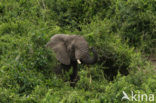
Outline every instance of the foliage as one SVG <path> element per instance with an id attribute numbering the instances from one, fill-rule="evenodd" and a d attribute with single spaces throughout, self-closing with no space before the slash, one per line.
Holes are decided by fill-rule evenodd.
<path id="1" fill-rule="evenodd" d="M 135 92 L 140 91 L 141 93 L 152 94 L 156 93 L 156 72 L 148 60 L 142 57 L 142 53 L 154 53 L 155 49 L 155 41 L 156 11 L 155 0 L 80 0 L 36 0 L 1 0 L 0 3 L 0 102 L 3 103 L 56 103 L 60 102 L 71 103 L 75 102 L 80 103 L 84 102 L 88 103 L 120 103 L 123 95 L 121 91 L 125 91 L 129 95 L 131 95 L 131 89 Z M 53 71 L 56 67 L 58 63 L 53 52 L 44 47 L 52 35 L 57 34 L 58 33 L 64 33 L 75 34 L 84 36 L 89 43 L 89 45 L 95 47 L 98 53 L 99 59 L 95 65 L 86 66 L 78 65 L 80 69 L 78 74 L 80 79 L 76 84 L 75 88 L 70 87 L 69 81 L 64 81 L 69 76 L 59 76 L 53 73 Z"/>
<path id="2" fill-rule="evenodd" d="M 55 20 L 59 26 L 63 27 L 66 26 L 70 26 L 70 29 L 82 29 L 79 26 L 80 23 L 89 23 L 94 16 L 102 11 L 103 13 L 103 10 L 107 9 L 110 3 L 110 1 L 108 0 L 103 0 L 99 1 L 95 0 L 86 0 L 88 1 L 82 0 L 74 0 L 76 1 L 68 0 L 56 0 L 50 1 L 52 0 L 48 0 L 44 3 L 47 4 L 47 8 L 49 8 L 52 13 L 51 15 L 51 19 Z"/>
<path id="3" fill-rule="evenodd" d="M 143 0 L 134 0 L 136 1 L 130 0 L 127 1 L 123 0 L 119 0 L 114 4 L 117 5 L 113 8 L 111 9 L 115 10 L 115 14 L 114 18 L 115 20 L 118 24 L 118 33 L 122 35 L 123 40 L 128 40 L 129 45 L 132 45 L 139 48 L 143 51 L 147 53 L 151 53 L 154 52 L 156 40 L 156 34 L 155 30 L 156 26 L 156 15 L 155 11 L 156 5 L 155 7 L 156 1 L 154 0 L 147 1 Z"/>

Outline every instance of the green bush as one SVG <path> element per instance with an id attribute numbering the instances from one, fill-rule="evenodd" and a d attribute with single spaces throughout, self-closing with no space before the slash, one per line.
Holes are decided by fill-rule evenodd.
<path id="1" fill-rule="evenodd" d="M 110 11 L 111 11 L 115 14 L 110 15 L 109 17 L 113 15 L 113 19 L 111 19 L 117 23 L 116 27 L 118 35 L 119 34 L 120 34 L 123 40 L 126 41 L 128 40 L 128 44 L 131 46 L 134 46 L 141 49 L 144 52 L 149 53 L 153 53 L 155 49 L 156 38 L 155 33 L 156 20 L 155 11 L 156 6 L 154 5 L 156 4 L 155 0 L 146 1 L 144 0 L 134 0 L 136 1 L 130 0 L 127 1 L 123 0 L 115 0 L 112 5 Z"/>
<path id="2" fill-rule="evenodd" d="M 51 0 L 17 0 L 13 1 L 9 0 L 2 0 L 0 3 L 0 103 L 7 103 L 49 103 L 54 102 L 71 103 L 75 102 L 80 103 L 84 102 L 88 103 L 120 103 L 123 95 L 122 92 L 124 91 L 129 95 L 131 95 L 131 91 L 149 94 L 155 94 L 156 82 L 155 70 L 140 51 L 152 52 L 152 48 L 154 48 L 155 36 L 155 1 L 153 0 L 148 1 L 140 0 L 132 1 L 134 0 L 105 0 L 101 1 L 95 0 L 90 0 L 86 1 L 82 0 L 78 0 L 74 1 L 70 0 Z M 99 56 L 98 61 L 95 65 L 78 65 L 79 70 L 78 75 L 80 78 L 75 87 L 70 87 L 70 82 L 63 80 L 68 80 L 68 76 L 57 76 L 53 71 L 57 67 L 58 63 L 53 52 L 45 47 L 51 36 L 59 33 L 64 33 L 75 34 L 84 36 L 89 43 L 89 45 L 94 47 L 97 51 Z M 121 101 L 125 103 L 129 101 Z"/>
<path id="3" fill-rule="evenodd" d="M 48 0 L 44 2 L 46 4 L 48 9 L 52 12 L 51 17 L 51 19 L 55 20 L 59 26 L 63 27 L 70 26 L 70 29 L 78 29 L 80 30 L 79 24 L 84 23 L 90 23 L 91 19 L 97 14 L 99 14 L 102 10 L 102 12 L 106 9 L 107 9 L 110 3 L 110 1 L 108 0 L 99 1 L 95 0 L 86 0 L 88 1 L 80 0 L 71 1 L 73 0 L 54 0 L 52 1 Z"/>

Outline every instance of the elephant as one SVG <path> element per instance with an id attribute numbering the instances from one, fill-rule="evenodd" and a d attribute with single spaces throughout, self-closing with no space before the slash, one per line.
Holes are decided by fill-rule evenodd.
<path id="1" fill-rule="evenodd" d="M 77 35 L 60 34 L 55 34 L 55 35 L 51 37 L 50 41 L 46 44 L 46 47 L 51 48 L 49 49 L 53 50 L 56 55 L 56 58 L 61 64 L 60 68 L 62 68 L 66 70 L 70 70 L 69 69 L 72 65 L 73 69 L 73 72 L 71 76 L 70 77 L 71 82 L 74 82 L 77 77 L 77 64 L 87 64 L 87 65 L 96 63 L 98 58 L 97 52 L 96 51 L 93 47 L 91 48 L 90 49 L 88 43 L 83 36 Z M 89 51 L 92 51 L 93 55 L 92 57 L 89 53 Z"/>

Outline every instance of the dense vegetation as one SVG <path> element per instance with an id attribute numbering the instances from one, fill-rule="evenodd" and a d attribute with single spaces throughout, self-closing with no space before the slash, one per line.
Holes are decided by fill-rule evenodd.
<path id="1" fill-rule="evenodd" d="M 0 103 L 56 103 L 60 102 L 65 103 L 112 103 L 129 102 L 127 101 L 120 101 L 123 95 L 121 91 L 125 91 L 129 95 L 131 95 L 131 90 L 138 94 L 138 90 L 142 94 L 156 93 L 156 71 L 148 60 L 144 57 L 156 53 L 156 1 L 154 0 L 1 0 L 0 3 Z M 58 63 L 55 58 L 55 54 L 46 48 L 45 45 L 53 34 L 57 33 L 73 34 L 82 35 L 86 38 L 90 45 L 95 47 L 99 56 L 99 60 L 95 65 L 87 66 L 79 66 L 80 70 L 79 71 L 80 80 L 76 84 L 75 88 L 70 87 L 70 82 L 64 82 L 64 78 L 58 76 L 52 72 L 55 67 Z"/>

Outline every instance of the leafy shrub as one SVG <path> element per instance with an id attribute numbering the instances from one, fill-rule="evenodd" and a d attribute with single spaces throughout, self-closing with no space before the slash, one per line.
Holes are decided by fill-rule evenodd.
<path id="1" fill-rule="evenodd" d="M 49 0 L 45 1 L 45 3 L 50 10 L 51 10 L 52 14 L 51 18 L 56 21 L 57 21 L 57 24 L 62 27 L 70 26 L 71 29 L 76 29 L 74 28 L 81 29 L 78 24 L 85 23 L 89 23 L 92 18 L 97 14 L 107 8 L 108 8 L 110 1 L 108 0 L 99 1 L 95 0 L 90 0 L 86 1 L 82 0 L 78 0 L 74 1 L 70 0 L 63 0 L 65 1 L 59 0 L 54 0 L 52 1 Z"/>
<path id="2" fill-rule="evenodd" d="M 126 40 L 130 46 L 134 46 L 141 49 L 143 51 L 147 53 L 153 53 L 155 49 L 154 50 L 155 46 L 154 45 L 156 41 L 155 40 L 155 34 L 156 18 L 154 10 L 155 10 L 156 6 L 155 7 L 156 2 L 153 0 L 148 1 L 140 0 L 134 0 L 136 1 L 130 0 L 127 1 L 123 0 L 115 0 L 111 6 L 111 7 L 110 11 L 114 12 L 113 16 L 114 16 L 112 20 L 116 22 L 117 23 L 116 28 L 118 32 L 122 37 L 124 41 Z"/>
<path id="3" fill-rule="evenodd" d="M 109 102 L 117 103 L 121 102 L 122 95 L 122 91 L 125 91 L 129 96 L 132 90 L 135 92 L 139 91 L 142 93 L 155 93 L 155 77 L 155 70 L 146 59 L 141 57 L 142 55 L 140 50 L 147 50 L 147 48 L 154 47 L 155 33 L 154 26 L 155 28 L 155 17 L 154 13 L 155 7 L 155 1 L 153 0 L 148 1 L 140 0 L 135 1 L 131 0 L 126 1 L 124 0 L 102 0 L 104 1 L 90 0 L 86 1 L 80 0 L 73 1 L 69 0 L 68 1 L 56 0 L 51 1 L 49 0 L 18 0 L 14 1 L 4 0 L 0 2 L 0 103 L 22 103 L 37 103 L 41 102 L 48 103 L 55 102 L 53 103 L 64 102 L 70 103 L 77 102 L 88 102 L 105 103 Z M 64 82 L 69 78 L 66 76 L 60 77 L 53 73 L 57 62 L 55 54 L 46 48 L 45 45 L 53 34 L 57 34 L 58 33 L 63 33 L 78 34 L 84 36 L 88 41 L 90 46 L 94 46 L 98 52 L 99 60 L 95 65 L 86 66 L 78 66 L 79 70 L 78 74 L 80 78 L 75 87 L 75 88 L 70 87 L 68 81 Z M 139 49 L 136 53 L 135 48 Z"/>

